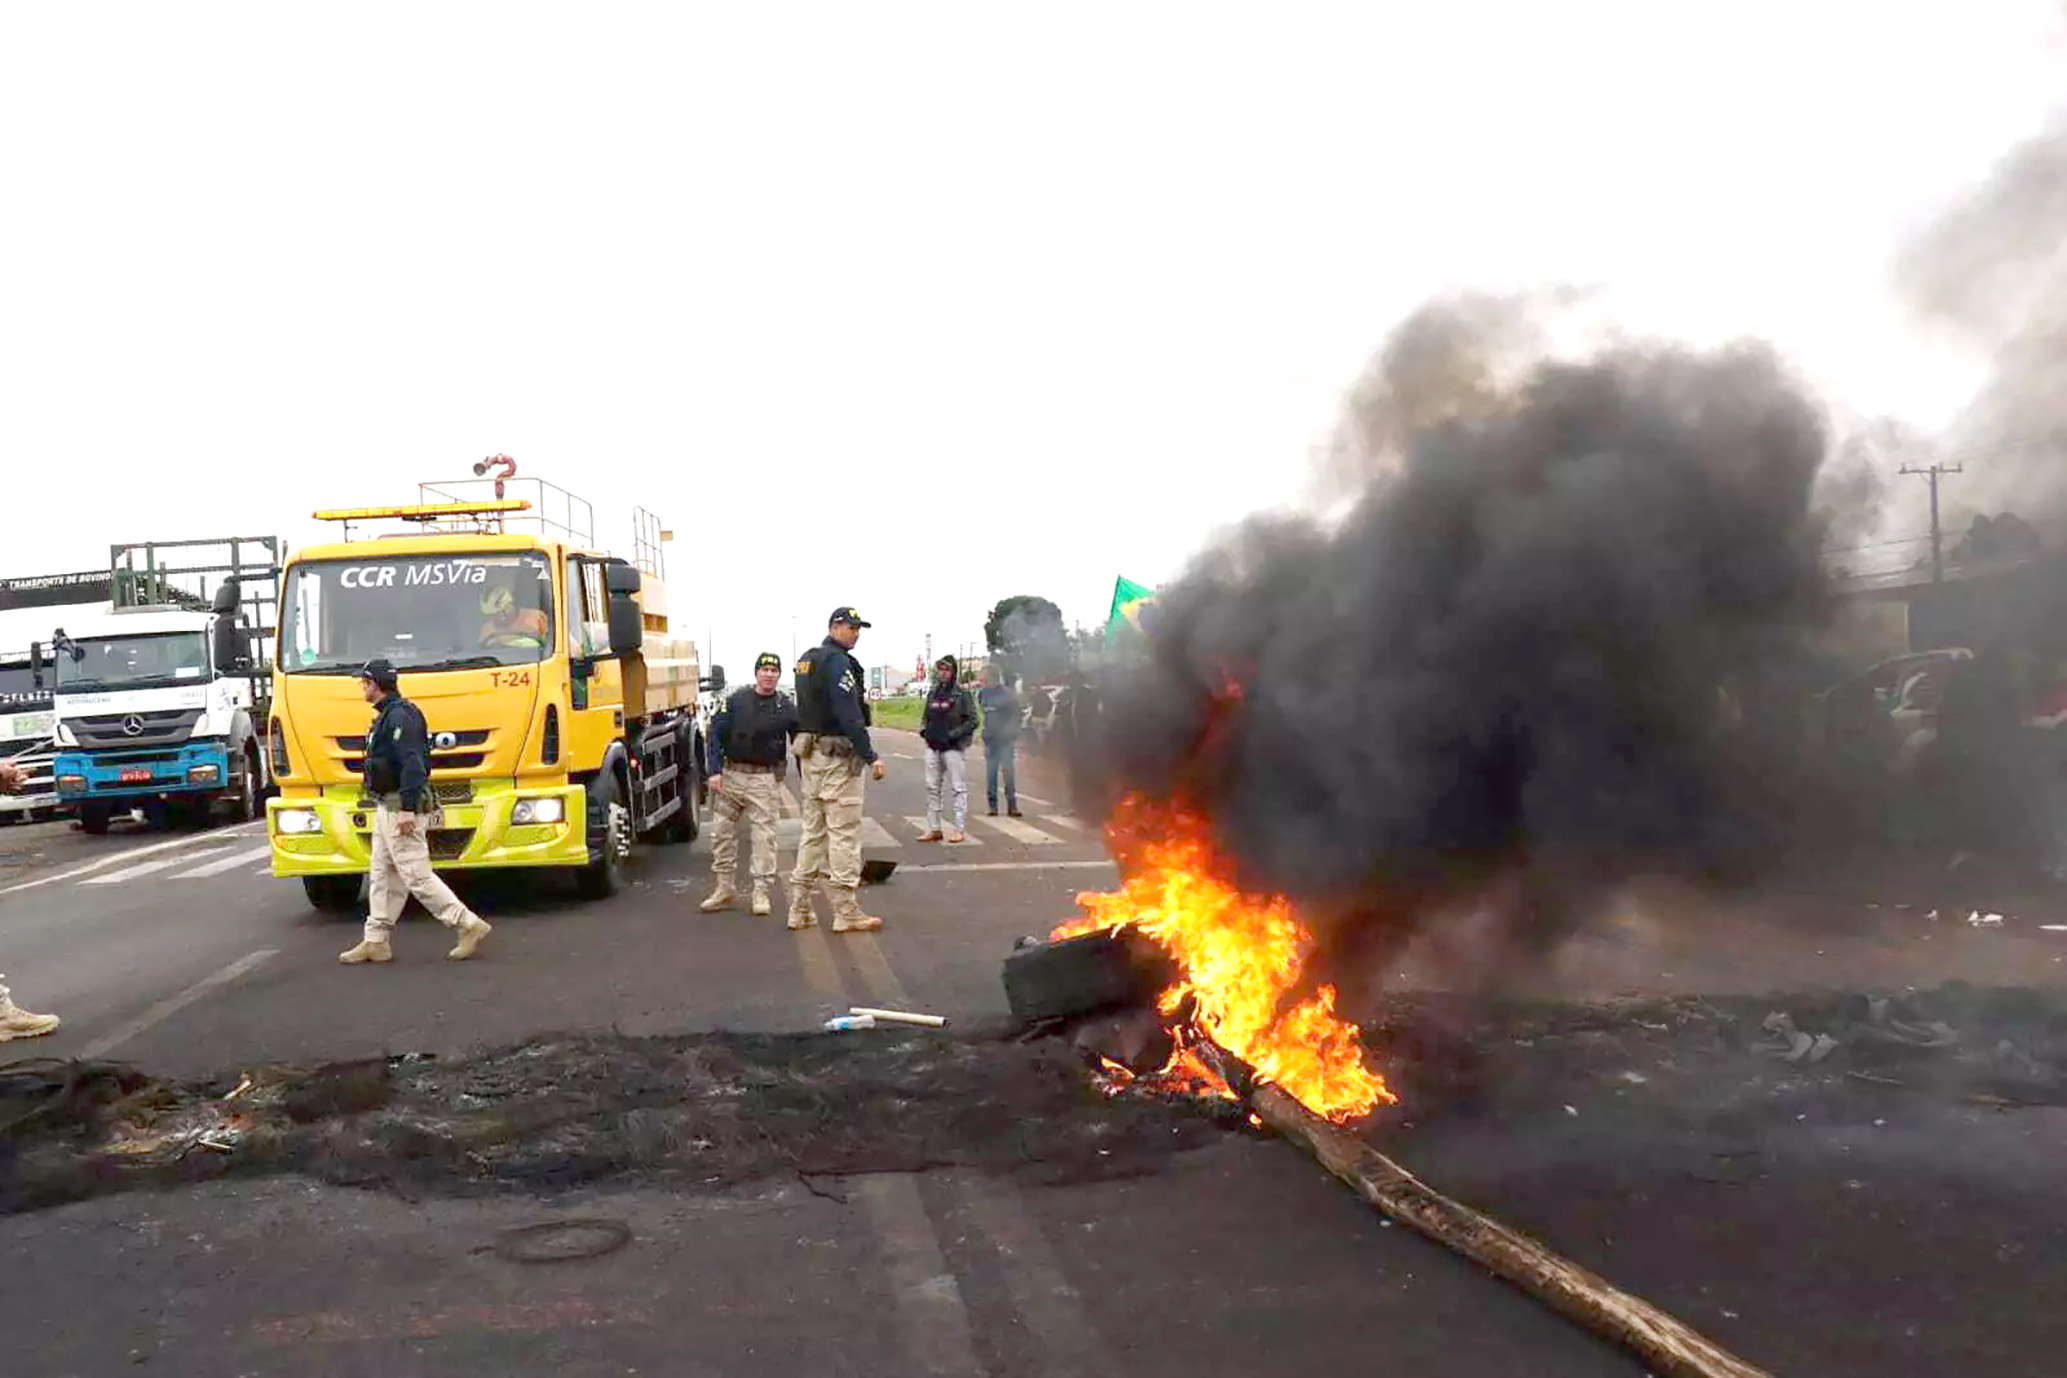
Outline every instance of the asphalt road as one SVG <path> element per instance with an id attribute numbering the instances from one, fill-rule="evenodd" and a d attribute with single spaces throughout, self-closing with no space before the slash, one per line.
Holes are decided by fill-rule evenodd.
<path id="1" fill-rule="evenodd" d="M 689 1197 L 639 1187 L 551 1199 L 411 1200 L 286 1178 L 125 1195 L 0 1220 L 9 1257 L 33 1260 L 0 1295 L 11 1372 L 86 1375 L 147 1363 L 155 1373 L 1214 1374 L 1330 1371 L 1635 1375 L 1641 1366 L 1369 1210 L 1284 1144 L 1235 1136 L 1131 1178 L 1057 1185 L 956 1170 L 794 1183 Z M 470 1050 L 557 1032 L 807 1029 L 854 1003 L 938 1012 L 959 1025 L 1005 1012 L 997 966 L 1017 935 L 1043 932 L 1114 875 L 1096 838 L 1032 770 L 1019 829 L 988 825 L 978 784 L 969 846 L 919 845 L 923 794 L 916 740 L 886 733 L 892 775 L 869 790 L 869 853 L 901 862 L 891 882 L 863 893 L 887 926 L 879 935 L 788 934 L 780 919 L 695 912 L 707 882 L 707 842 L 645 854 L 620 897 L 590 904 L 550 886 L 467 886 L 497 930 L 475 962 L 445 963 L 446 933 L 419 915 L 403 925 L 393 966 L 340 968 L 357 926 L 310 911 L 297 884 L 271 880 L 255 830 L 87 839 L 58 827 L 0 831 L 0 961 L 23 1004 L 63 1015 L 61 1032 L 6 1054 L 127 1059 L 163 1074 L 202 1076 L 265 1062 Z M 1497 1103 L 1430 1117 L 1401 1140 L 1411 1165 L 1781 1372 L 2033 1372 L 2047 1369 L 2067 1203 L 2048 1183 L 2062 1112 L 1918 1114 L 1903 1134 L 1902 1109 L 1839 1125 L 1784 1114 L 1730 1127 L 1732 1155 L 1754 1136 L 1771 1167 L 1760 1179 L 1716 1184 L 1704 1174 L 1716 1131 L 1671 1106 L 1607 1117 L 1599 1088 L 1542 1086 L 1546 1118 L 1525 1121 Z M 1722 950 L 1732 985 L 1802 976 L 1810 959 L 1847 966 L 1816 979 L 1953 964 L 2055 979 L 2054 937 L 2034 911 L 1997 930 L 1924 922 L 1921 902 L 1887 924 L 1807 928 L 1797 916 L 1767 916 L 1790 968 L 1713 937 L 1710 915 L 1688 932 L 1636 911 L 1565 955 L 1556 986 L 1700 984 L 1702 954 Z M 498 1255 L 500 1232 L 575 1213 L 623 1222 L 631 1242 L 601 1257 L 538 1267 Z"/>

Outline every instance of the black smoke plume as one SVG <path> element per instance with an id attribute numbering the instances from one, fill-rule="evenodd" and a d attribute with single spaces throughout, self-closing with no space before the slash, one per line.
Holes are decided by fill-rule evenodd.
<path id="1" fill-rule="evenodd" d="M 1948 446 L 1967 468 L 1948 492 L 1959 514 L 2013 509 L 2057 529 L 2067 512 L 2067 115 L 2007 152 L 1975 189 L 1911 242 L 1897 264 L 1898 284 L 1923 320 L 1989 360 L 1989 374 Z"/>
<path id="2" fill-rule="evenodd" d="M 1463 905 L 1499 912 L 1509 941 L 1532 949 L 1564 937 L 1617 882 L 1643 872 L 1734 876 L 1777 855 L 1794 826 L 1803 757 L 1786 708 L 1813 679 L 1806 648 L 1827 607 L 1819 552 L 1828 525 L 1814 498 L 1827 443 L 1823 416 L 1770 353 L 1752 345 L 1709 353 L 1622 344 L 1578 363 L 1544 359 L 1522 369 L 1475 366 L 1469 338 L 1490 318 L 1500 352 L 1519 340 L 1505 314 L 1476 305 L 1461 315 L 1438 306 L 1405 325 L 1359 390 L 1339 457 L 1358 453 L 1366 487 L 1345 515 L 1329 522 L 1282 516 L 1250 521 L 1203 556 L 1150 606 L 1143 649 L 1106 667 L 1099 720 L 1075 763 L 1085 802 L 1109 808 L 1126 795 L 1184 802 L 1208 818 L 1237 884 L 1292 897 L 1322 930 L 1322 974 L 1348 981 Z"/>

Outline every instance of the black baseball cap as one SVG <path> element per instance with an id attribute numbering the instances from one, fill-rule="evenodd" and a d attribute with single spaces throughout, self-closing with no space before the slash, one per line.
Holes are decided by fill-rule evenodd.
<path id="1" fill-rule="evenodd" d="M 385 691 L 394 692 L 398 684 L 398 673 L 391 661 L 381 658 L 376 658 L 365 663 L 358 672 L 357 678 L 372 682 Z"/>
<path id="2" fill-rule="evenodd" d="M 763 652 L 755 659 L 754 668 L 757 672 L 761 667 L 781 669 L 783 665 L 782 659 L 773 652 Z"/>
<path id="3" fill-rule="evenodd" d="M 862 619 L 856 609 L 847 605 L 842 605 L 834 610 L 828 620 L 828 626 L 843 624 L 858 628 L 869 628 L 873 624 Z"/>

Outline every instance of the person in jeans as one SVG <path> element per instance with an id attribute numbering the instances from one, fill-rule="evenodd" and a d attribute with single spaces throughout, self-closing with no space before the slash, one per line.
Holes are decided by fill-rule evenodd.
<path id="1" fill-rule="evenodd" d="M 982 730 L 986 761 L 986 786 L 989 816 L 998 815 L 1000 775 L 1003 779 L 1008 816 L 1022 817 L 1016 801 L 1016 747 L 1022 724 L 1022 704 L 1017 691 L 1004 682 L 997 667 L 992 665 L 985 668 L 978 698 L 982 714 Z"/>
<path id="2" fill-rule="evenodd" d="M 958 681 L 958 666 L 954 656 L 943 656 L 936 662 L 934 683 L 925 706 L 921 734 L 926 747 L 927 827 L 920 841 L 942 841 L 943 790 L 951 790 L 951 826 L 944 840 L 958 844 L 966 839 L 967 809 L 966 752 L 976 734 L 978 722 L 974 698 Z"/>

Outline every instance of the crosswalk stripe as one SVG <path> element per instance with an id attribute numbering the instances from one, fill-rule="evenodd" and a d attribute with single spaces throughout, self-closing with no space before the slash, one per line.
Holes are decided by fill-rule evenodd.
<path id="1" fill-rule="evenodd" d="M 862 847 L 879 849 L 900 847 L 902 843 L 872 817 L 864 816 L 859 827 L 859 842 Z M 800 818 L 784 818 L 777 821 L 776 841 L 779 848 L 787 848 L 793 851 L 800 844 L 802 827 Z"/>
<path id="2" fill-rule="evenodd" d="M 236 852 L 174 875 L 171 879 L 179 880 L 204 878 L 216 875 L 241 865 L 267 858 L 271 855 L 272 848 L 269 843 L 241 852 Z"/>
<path id="3" fill-rule="evenodd" d="M 927 830 L 927 820 L 922 816 L 906 816 L 905 821 L 919 834 L 923 836 Z M 981 840 L 969 835 L 964 843 L 957 845 L 970 846 L 982 846 Z M 948 824 L 943 822 L 943 832 Z"/>
<path id="4" fill-rule="evenodd" d="M 1082 820 L 1066 814 L 1048 814 L 1043 816 L 1048 822 L 1062 826 L 1073 831 L 1088 831 L 1089 825 Z"/>
<path id="5" fill-rule="evenodd" d="M 202 855 L 214 855 L 221 849 L 212 848 L 205 850 L 190 850 L 174 856 L 157 858 L 114 871 L 86 878 L 79 882 L 84 885 L 101 885 L 117 883 L 191 861 Z"/>
<path id="6" fill-rule="evenodd" d="M 1060 845 L 1060 839 L 1019 819 L 1002 816 L 994 817 L 982 816 L 972 821 L 979 822 L 1006 835 L 1014 840 L 1027 845 Z"/>

